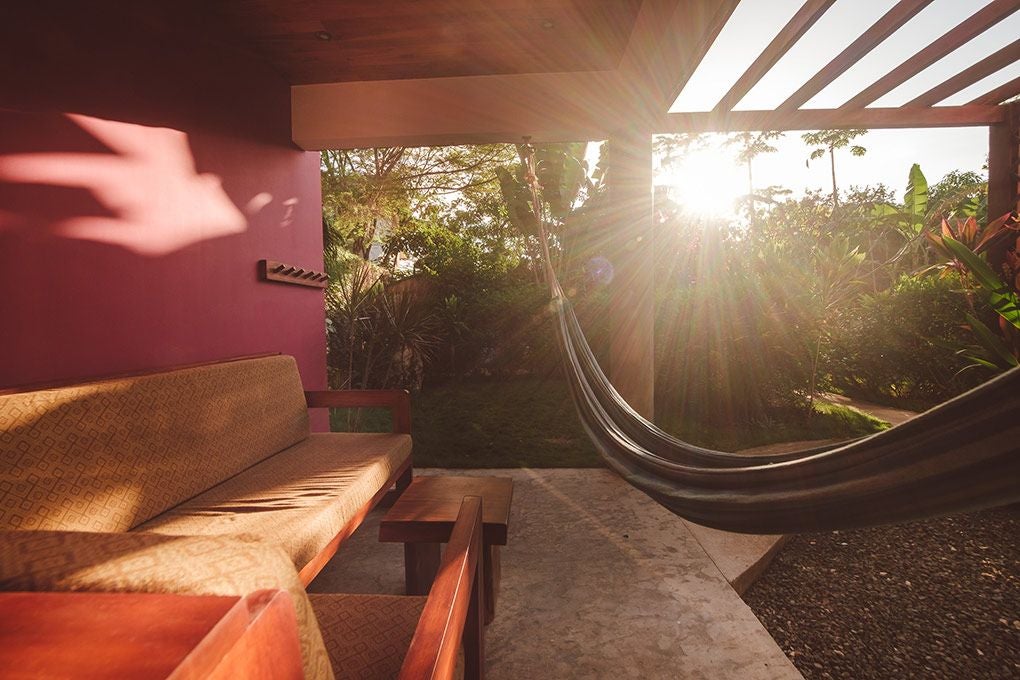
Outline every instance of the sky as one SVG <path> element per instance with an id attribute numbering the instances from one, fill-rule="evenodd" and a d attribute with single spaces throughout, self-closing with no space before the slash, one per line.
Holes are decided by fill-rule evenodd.
<path id="1" fill-rule="evenodd" d="M 953 170 L 969 170 L 982 173 L 988 150 L 988 131 L 986 127 L 892 130 L 873 130 L 852 142 L 868 149 L 864 157 L 854 157 L 845 149 L 837 151 L 836 162 L 837 180 L 841 193 L 853 186 L 885 184 L 899 197 L 904 193 L 911 164 L 918 163 L 931 184 Z M 673 196 L 690 212 L 713 217 L 735 217 L 737 200 L 747 193 L 747 168 L 735 159 L 736 149 L 723 144 L 724 135 L 712 135 L 707 141 L 705 148 L 686 155 L 680 163 L 657 169 L 655 183 L 674 187 Z M 826 193 L 831 192 L 831 177 L 828 157 L 807 162 L 811 149 L 802 140 L 799 132 L 789 132 L 776 142 L 777 153 L 761 155 L 753 163 L 755 190 L 774 185 L 784 186 L 798 196 L 817 188 Z"/>
<path id="2" fill-rule="evenodd" d="M 837 156 L 837 177 L 841 191 L 855 185 L 883 183 L 902 194 L 911 163 L 919 163 L 930 181 L 936 181 L 953 169 L 981 171 L 987 157 L 987 127 L 919 130 L 873 130 L 857 142 L 869 150 L 859 159 L 844 151 Z M 672 108 L 676 111 L 709 111 L 805 0 L 743 0 Z M 735 108 L 739 110 L 774 109 L 895 4 L 897 0 L 837 0 L 831 8 Z M 936 0 L 807 103 L 804 108 L 835 108 L 993 0 Z M 746 168 L 734 160 L 735 150 L 721 145 L 721 138 L 712 138 L 703 150 L 690 154 L 683 163 L 657 170 L 656 183 L 677 186 L 676 193 L 691 211 L 720 216 L 733 216 L 733 202 L 747 191 Z M 900 106 L 1020 37 L 1020 16 L 1017 12 L 876 101 L 872 106 Z M 798 195 L 809 189 L 831 190 L 828 159 L 805 163 L 810 150 L 795 131 L 776 143 L 779 151 L 755 160 L 755 186 L 783 185 Z M 959 105 L 1019 76 L 1020 62 L 1013 63 L 938 105 Z"/>

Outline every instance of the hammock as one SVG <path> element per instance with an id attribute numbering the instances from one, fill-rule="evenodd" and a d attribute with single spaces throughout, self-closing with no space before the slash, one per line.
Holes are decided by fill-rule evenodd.
<path id="1" fill-rule="evenodd" d="M 685 442 L 665 432 L 636 412 L 618 393 L 602 370 L 582 331 L 573 308 L 554 279 L 554 302 L 562 311 L 566 327 L 567 337 L 577 358 L 579 368 L 601 406 L 622 431 L 635 443 L 643 448 L 656 450 L 657 454 L 676 462 L 713 467 L 740 467 L 752 464 L 776 463 L 830 450 L 841 446 L 847 442 L 810 447 L 776 454 L 745 454 L 711 450 Z"/>
<path id="2" fill-rule="evenodd" d="M 607 464 L 627 481 L 681 517 L 712 527 L 744 533 L 787 533 L 848 528 L 900 522 L 988 508 L 1020 501 L 1020 368 L 1016 368 L 899 426 L 855 441 L 772 456 L 753 457 L 700 448 L 670 436 L 640 416 L 616 392 L 595 359 L 551 265 L 543 228 L 540 236 L 555 314 L 557 338 L 571 394 L 584 429 Z M 537 188 L 532 182 L 533 202 L 539 222 Z M 533 161 L 522 153 L 522 160 L 531 169 Z"/>

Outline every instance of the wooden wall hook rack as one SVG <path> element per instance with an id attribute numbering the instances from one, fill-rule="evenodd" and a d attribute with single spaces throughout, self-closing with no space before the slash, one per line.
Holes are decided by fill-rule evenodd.
<path id="1" fill-rule="evenodd" d="M 273 260 L 264 259 L 259 261 L 259 276 L 262 280 L 321 288 L 328 286 L 329 276 L 323 272 L 308 269 L 300 268 Z"/>

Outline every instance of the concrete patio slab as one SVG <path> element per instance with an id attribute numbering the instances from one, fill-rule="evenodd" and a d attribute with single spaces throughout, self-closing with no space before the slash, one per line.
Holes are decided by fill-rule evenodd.
<path id="1" fill-rule="evenodd" d="M 802 677 L 732 588 L 685 523 L 607 470 L 519 470 L 417 471 L 421 474 L 462 474 L 507 476 L 516 480 L 509 544 L 503 551 L 502 583 L 496 617 L 487 635 L 488 677 L 494 680 L 506 678 L 786 679 Z M 377 543 L 379 512 L 375 513 L 309 588 L 313 591 L 400 593 L 403 586 L 401 545 Z"/>
<path id="2" fill-rule="evenodd" d="M 753 535 L 730 532 L 703 526 L 681 518 L 686 527 L 712 560 L 731 586 L 739 595 L 743 595 L 753 582 L 761 575 L 788 538 L 783 535 Z"/>

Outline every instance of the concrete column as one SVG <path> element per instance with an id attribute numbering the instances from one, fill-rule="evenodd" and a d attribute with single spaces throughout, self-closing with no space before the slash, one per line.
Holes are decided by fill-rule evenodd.
<path id="1" fill-rule="evenodd" d="M 644 416 L 651 419 L 654 413 L 654 250 L 652 134 L 636 130 L 625 130 L 610 138 L 608 181 L 610 204 L 607 216 L 612 234 L 612 249 L 605 254 L 613 265 L 612 296 L 610 307 L 610 377 L 613 384 L 628 403 Z"/>

